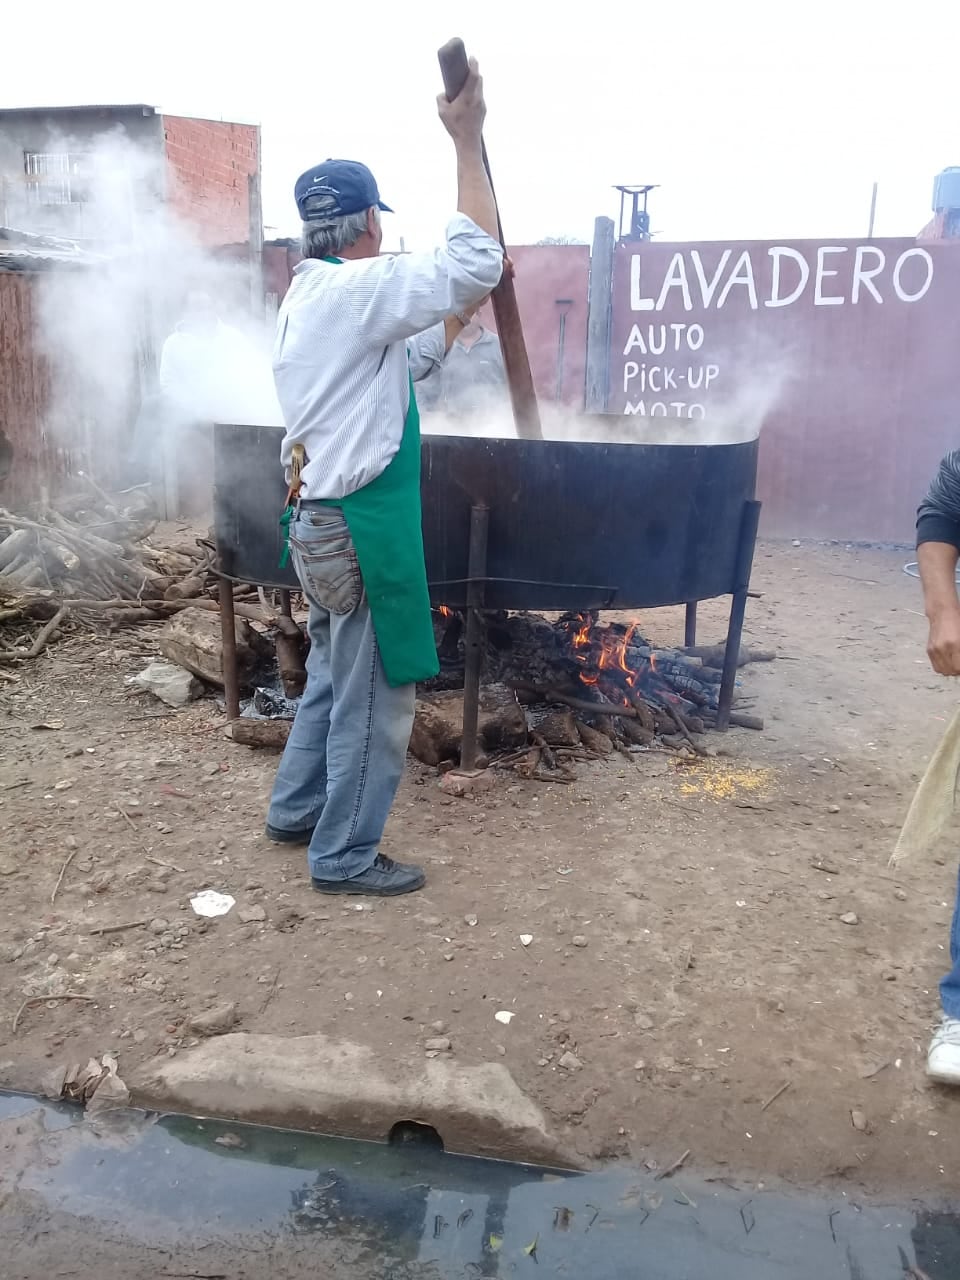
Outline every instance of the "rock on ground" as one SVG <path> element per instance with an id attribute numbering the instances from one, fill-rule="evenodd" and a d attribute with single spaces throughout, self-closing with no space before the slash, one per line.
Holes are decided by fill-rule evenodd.
<path id="1" fill-rule="evenodd" d="M 570 1155 L 550 1133 L 542 1111 L 520 1090 L 503 1063 L 463 1066 L 446 1058 L 382 1063 L 380 1056 L 367 1046 L 317 1035 L 292 1038 L 236 1033 L 200 1045 L 173 1058 L 160 1058 L 140 1069 L 132 1085 L 137 1105 L 384 1140 L 398 1121 L 412 1120 L 435 1127 L 447 1149 L 498 1158 L 570 1164 Z"/>
<path id="2" fill-rule="evenodd" d="M 195 1016 L 190 1019 L 189 1028 L 198 1035 L 207 1036 L 213 1036 L 222 1035 L 232 1030 L 238 1019 L 238 1005 L 234 1002 L 228 1002 L 217 1006 L 206 1012 Z"/>

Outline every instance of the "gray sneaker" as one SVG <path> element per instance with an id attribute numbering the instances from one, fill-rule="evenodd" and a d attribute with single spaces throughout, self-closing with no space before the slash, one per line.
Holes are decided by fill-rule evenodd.
<path id="1" fill-rule="evenodd" d="M 312 879 L 313 888 L 321 893 L 347 895 L 396 896 L 418 890 L 424 886 L 426 877 L 422 869 L 416 866 L 399 863 L 382 854 L 378 854 L 372 866 L 358 876 L 339 880 Z"/>

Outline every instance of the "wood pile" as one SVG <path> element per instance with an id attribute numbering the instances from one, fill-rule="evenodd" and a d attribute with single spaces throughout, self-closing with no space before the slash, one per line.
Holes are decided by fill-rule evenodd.
<path id="1" fill-rule="evenodd" d="M 156 528 L 148 499 L 140 488 L 121 495 L 108 495 L 87 477 L 84 490 L 19 514 L 0 507 L 0 663 L 13 663 L 38 656 L 56 635 L 69 625 L 112 630 L 124 625 L 162 620 L 188 607 L 218 612 L 218 580 L 213 570 L 215 550 L 210 539 L 185 537 L 154 546 L 150 539 Z M 252 621 L 269 622 L 271 611 L 262 609 L 255 587 L 239 586 L 234 590 L 237 614 Z"/>

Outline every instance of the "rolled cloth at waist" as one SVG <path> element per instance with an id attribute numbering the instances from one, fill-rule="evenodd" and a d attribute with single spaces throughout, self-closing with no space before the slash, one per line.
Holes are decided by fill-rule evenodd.
<path id="1" fill-rule="evenodd" d="M 948 726 L 921 779 L 889 862 L 889 867 L 895 867 L 909 857 L 929 852 L 948 824 L 955 810 L 958 778 L 960 771 L 960 709 L 958 709 Z"/>

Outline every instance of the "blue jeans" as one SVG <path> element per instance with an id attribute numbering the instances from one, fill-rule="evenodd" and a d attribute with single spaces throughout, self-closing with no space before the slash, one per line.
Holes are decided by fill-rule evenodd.
<path id="1" fill-rule="evenodd" d="M 949 1017 L 960 1019 L 960 878 L 958 878 L 958 887 L 950 933 L 950 954 L 952 965 L 951 971 L 942 980 L 940 984 L 941 1001 L 944 1013 Z"/>
<path id="2" fill-rule="evenodd" d="M 354 546 L 341 510 L 304 503 L 290 526 L 292 560 L 309 606 L 307 682 L 275 780 L 267 820 L 271 827 L 293 832 L 315 827 L 307 854 L 312 877 L 339 881 L 357 876 L 372 866 L 403 769 L 414 716 L 415 684 L 391 689 L 385 676 Z"/>

